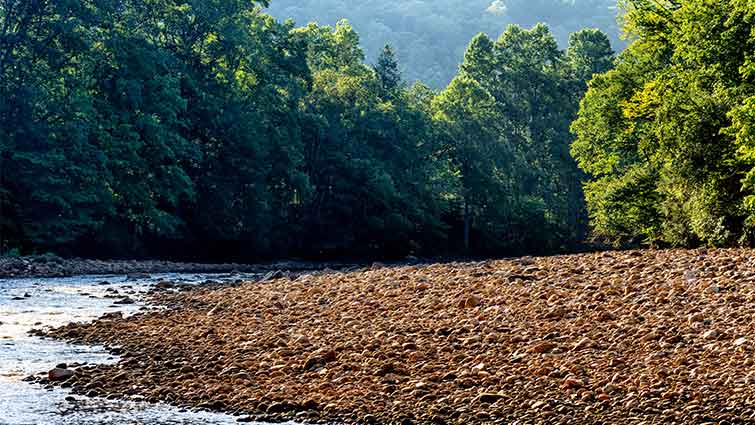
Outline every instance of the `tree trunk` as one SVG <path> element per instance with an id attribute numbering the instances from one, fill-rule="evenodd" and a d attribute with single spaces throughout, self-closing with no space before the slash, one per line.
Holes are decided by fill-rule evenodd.
<path id="1" fill-rule="evenodd" d="M 465 196 L 464 203 L 464 248 L 465 252 L 468 252 L 470 247 L 470 207 L 467 199 Z"/>

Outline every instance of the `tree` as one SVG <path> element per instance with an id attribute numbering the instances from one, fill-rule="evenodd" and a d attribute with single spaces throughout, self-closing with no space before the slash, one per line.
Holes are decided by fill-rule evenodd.
<path id="1" fill-rule="evenodd" d="M 410 84 L 421 82 L 435 89 L 445 88 L 455 75 L 470 39 L 481 32 L 495 40 L 507 26 L 512 24 L 529 28 L 540 22 L 548 24 L 560 46 L 567 47 L 569 34 L 585 27 L 599 28 L 608 35 L 613 45 L 618 49 L 624 47 L 616 17 L 618 11 L 615 0 L 443 0 L 426 1 L 384 0 L 379 2 L 363 0 L 273 0 L 268 11 L 279 19 L 293 18 L 301 27 L 312 21 L 324 25 L 334 25 L 341 19 L 348 19 L 362 38 L 362 46 L 368 58 L 377 58 L 387 42 L 393 47 L 398 61 L 402 66 L 404 80 Z"/>
<path id="2" fill-rule="evenodd" d="M 390 45 L 386 45 L 380 55 L 374 68 L 380 82 L 383 90 L 388 93 L 392 92 L 399 88 L 401 84 L 401 75 L 394 51 Z"/>
<path id="3" fill-rule="evenodd" d="M 102 216 L 109 210 L 111 198 L 105 180 L 104 159 L 99 146 L 91 140 L 93 101 L 91 94 L 90 62 L 80 59 L 89 53 L 98 23 L 97 7 L 89 2 L 56 2 L 40 0 L 28 1 L 4 0 L 0 5 L 0 153 L 1 210 L 3 217 L 0 232 L 16 237 L 15 243 L 25 248 L 48 249 L 58 246 L 68 246 L 95 232 L 102 224 Z M 0 246 L 0 252 L 10 245 L 5 239 Z M 15 218 L 15 224 L 9 226 L 8 216 Z"/>
<path id="4" fill-rule="evenodd" d="M 566 59 L 570 65 L 576 79 L 586 82 L 592 79 L 593 75 L 608 72 L 613 66 L 614 52 L 611 46 L 610 41 L 606 34 L 597 29 L 583 29 L 570 35 L 569 40 L 569 45 L 566 52 Z"/>
<path id="5" fill-rule="evenodd" d="M 324 253 L 352 252 L 366 254 L 383 251 L 406 254 L 420 247 L 417 242 L 422 228 L 430 235 L 438 225 L 436 201 L 429 194 L 429 166 L 431 120 L 428 112 L 408 99 L 398 81 L 392 90 L 386 90 L 379 73 L 361 63 L 363 55 L 358 46 L 358 38 L 346 21 L 334 28 L 311 25 L 294 32 L 309 44 L 309 61 L 313 74 L 313 83 L 302 112 L 305 118 L 303 132 L 305 169 L 313 189 L 308 198 L 304 200 L 304 221 L 310 237 L 306 242 Z"/>
<path id="6" fill-rule="evenodd" d="M 696 0 L 684 2 L 632 0 L 627 2 L 626 27 L 636 38 L 628 50 L 620 56 L 616 69 L 594 77 L 573 127 L 577 138 L 571 150 L 581 166 L 591 177 L 586 186 L 588 206 L 596 235 L 620 243 L 639 239 L 645 242 L 687 246 L 701 244 L 720 246 L 753 240 L 748 174 L 753 167 L 749 150 L 748 99 L 753 93 L 748 64 L 755 41 L 752 35 L 752 11 L 740 1 L 711 2 Z"/>
<path id="7" fill-rule="evenodd" d="M 497 110 L 495 100 L 492 95 L 473 79 L 462 75 L 456 77 L 447 88 L 434 101 L 435 119 L 444 125 L 446 144 L 443 148 L 451 158 L 460 178 L 464 225 L 463 236 L 463 248 L 468 252 L 470 248 L 470 234 L 474 211 L 483 207 L 487 191 L 500 187 L 494 179 L 498 177 L 504 161 L 496 145 L 498 138 L 496 131 Z"/>
<path id="8" fill-rule="evenodd" d="M 599 32 L 583 32 L 572 37 L 575 45 L 567 52 L 559 50 L 556 42 L 546 25 L 538 25 L 528 30 L 515 26 L 510 27 L 495 41 L 480 33 L 469 44 L 459 76 L 471 81 L 491 99 L 488 107 L 493 118 L 484 124 L 476 120 L 474 111 L 460 112 L 455 120 L 443 119 L 459 129 L 450 141 L 466 136 L 485 141 L 486 149 L 472 148 L 479 152 L 472 162 L 495 159 L 495 166 L 483 167 L 490 176 L 487 182 L 464 186 L 464 198 L 468 199 L 473 190 L 492 188 L 473 207 L 478 222 L 476 228 L 487 237 L 490 250 L 528 246 L 565 246 L 578 240 L 585 234 L 586 222 L 579 170 L 569 154 L 570 133 L 569 127 L 576 114 L 578 100 L 585 91 L 585 76 L 574 73 L 577 64 L 603 66 L 612 60 L 612 52 L 596 40 L 608 40 Z M 464 119 L 475 123 L 488 133 L 483 137 L 478 130 L 464 127 Z M 522 232 L 527 223 L 538 223 L 539 232 Z M 599 46 L 595 49 L 586 49 L 586 39 Z M 489 104 L 481 99 L 475 99 L 472 103 Z M 470 96 L 474 91 L 454 96 Z M 451 104 L 450 98 L 443 98 L 444 103 Z"/>
<path id="9" fill-rule="evenodd" d="M 348 21 L 341 20 L 333 27 L 310 24 L 297 29 L 291 21 L 280 23 L 259 8 L 267 3 L 250 0 L 192 0 L 178 4 L 162 0 L 0 1 L 0 251 L 13 247 L 28 252 L 47 250 L 80 255 L 111 256 L 170 256 L 244 261 L 289 256 L 389 256 L 399 258 L 409 254 L 491 254 L 560 250 L 577 240 L 583 223 L 579 174 L 566 152 L 569 125 L 588 77 L 610 62 L 604 36 L 593 31 L 576 35 L 568 52 L 561 51 L 548 27 L 510 27 L 495 42 L 482 33 L 471 41 L 458 75 L 440 94 L 425 84 L 404 85 L 394 49 L 386 45 L 374 68 L 365 64 L 360 37 Z M 680 81 L 666 80 L 638 95 L 623 99 L 621 115 L 628 122 L 646 116 L 657 103 L 656 89 L 688 90 Z M 701 135 L 718 109 L 715 95 L 706 97 L 713 113 L 677 114 L 697 123 L 688 134 Z M 745 147 L 751 123 L 745 109 L 730 114 Z M 631 182 L 612 186 L 616 199 L 634 189 Z M 706 204 L 712 212 L 727 199 L 709 197 Z M 639 176 L 659 175 L 653 167 L 640 167 Z M 694 163 L 681 163 L 680 170 L 694 170 Z M 675 199 L 682 200 L 688 192 L 678 191 Z M 667 111 L 683 111 L 676 102 Z"/>

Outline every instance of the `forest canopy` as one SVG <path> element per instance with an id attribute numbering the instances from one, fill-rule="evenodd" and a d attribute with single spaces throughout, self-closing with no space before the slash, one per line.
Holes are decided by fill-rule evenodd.
<path id="1" fill-rule="evenodd" d="M 359 33 L 345 19 L 332 26 L 279 21 L 264 12 L 267 2 L 246 0 L 190 0 L 179 4 L 160 0 L 1 0 L 0 5 L 0 233 L 3 252 L 43 252 L 95 256 L 164 256 L 230 260 L 296 256 L 318 257 L 353 256 L 459 255 L 557 251 L 571 248 L 584 238 L 587 227 L 579 170 L 569 154 L 570 126 L 592 73 L 608 71 L 614 58 L 608 35 L 593 29 L 574 31 L 563 46 L 547 25 L 508 26 L 497 39 L 469 28 L 460 71 L 453 62 L 437 65 L 443 71 L 433 84 L 452 79 L 436 91 L 401 72 L 424 67 L 400 62 L 404 41 L 378 47 L 378 57 L 367 61 Z M 411 23 L 427 13 L 403 9 L 422 2 L 393 5 Z M 438 39 L 436 45 L 458 45 L 461 35 L 453 33 L 453 43 Z M 416 45 L 415 53 L 428 53 L 425 45 Z M 512 14 L 518 8 L 513 1 L 505 5 Z"/>
<path id="2" fill-rule="evenodd" d="M 755 233 L 755 28 L 755 8 L 752 0 L 664 0 L 660 1 L 632 0 L 627 2 L 626 29 L 637 39 L 617 60 L 615 68 L 592 79 L 573 128 L 577 138 L 572 147 L 572 153 L 589 177 L 585 191 L 595 236 L 620 244 L 633 242 L 676 246 L 753 244 Z"/>
<path id="3" fill-rule="evenodd" d="M 529 28 L 539 23 L 546 23 L 561 47 L 567 47 L 569 35 L 584 28 L 597 28 L 606 33 L 615 49 L 623 48 L 618 21 L 619 10 L 616 0 L 384 0 L 377 1 L 359 0 L 273 0 L 268 10 L 270 14 L 282 20 L 292 18 L 300 26 L 312 21 L 324 25 L 333 25 L 343 18 L 348 19 L 360 36 L 368 62 L 373 64 L 386 42 L 394 47 L 406 80 L 411 83 L 420 81 L 434 88 L 441 88 L 447 85 L 456 73 L 470 39 L 481 32 L 496 39 L 508 25 L 514 24 Z"/>

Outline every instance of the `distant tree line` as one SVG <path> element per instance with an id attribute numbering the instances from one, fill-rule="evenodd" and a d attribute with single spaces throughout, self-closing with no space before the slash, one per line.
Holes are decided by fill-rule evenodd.
<path id="1" fill-rule="evenodd" d="M 374 61 L 386 43 L 393 45 L 406 80 L 410 83 L 420 81 L 435 89 L 444 88 L 455 75 L 470 39 L 481 31 L 496 39 L 510 23 L 529 28 L 541 22 L 547 24 L 561 47 L 566 47 L 570 34 L 584 28 L 597 28 L 606 33 L 615 49 L 622 49 L 625 43 L 620 38 L 619 11 L 616 0 L 378 0 L 274 0 L 266 11 L 282 20 L 291 18 L 299 24 L 314 22 L 325 25 L 332 25 L 346 17 L 362 38 L 362 45 L 369 61 Z"/>
<path id="2" fill-rule="evenodd" d="M 544 252 L 571 248 L 584 238 L 588 223 L 580 184 L 583 176 L 569 155 L 570 127 L 592 74 L 608 71 L 614 58 L 607 35 L 595 29 L 572 33 L 567 50 L 561 50 L 547 26 L 509 27 L 497 41 L 480 34 L 469 45 L 460 71 L 442 92 L 421 84 L 406 84 L 392 48 L 386 45 L 375 64 L 366 66 L 358 35 L 345 20 L 332 27 L 283 23 L 262 12 L 263 2 L 244 0 L 0 0 L 0 237 L 3 251 L 44 252 L 93 256 L 162 256 L 244 260 L 291 256 L 386 256 Z"/>

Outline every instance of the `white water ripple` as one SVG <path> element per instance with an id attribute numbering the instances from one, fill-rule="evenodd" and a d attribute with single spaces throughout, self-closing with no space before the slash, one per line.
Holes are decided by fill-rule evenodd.
<path id="1" fill-rule="evenodd" d="M 48 390 L 39 385 L 21 381 L 27 376 L 49 370 L 59 363 L 110 363 L 118 360 L 102 348 L 76 345 L 29 336 L 28 332 L 33 328 L 56 327 L 72 322 L 90 321 L 106 313 L 120 311 L 126 314 L 134 313 L 143 307 L 139 303 L 127 305 L 114 305 L 114 296 L 136 298 L 158 280 L 167 279 L 199 282 L 209 279 L 218 280 L 239 278 L 231 275 L 194 275 L 162 274 L 150 279 L 126 281 L 124 276 L 99 276 L 35 279 L 0 279 L 0 425 L 149 425 L 202 425 L 237 424 L 237 417 L 216 413 L 191 411 L 166 405 L 75 396 L 72 401 L 70 391 L 63 389 Z"/>

